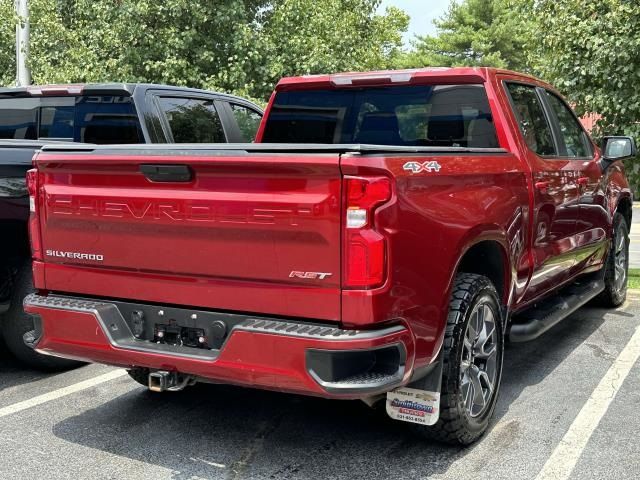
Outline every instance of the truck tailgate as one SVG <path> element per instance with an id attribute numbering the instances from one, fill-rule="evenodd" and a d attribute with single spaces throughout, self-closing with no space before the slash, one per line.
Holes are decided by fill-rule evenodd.
<path id="1" fill-rule="evenodd" d="M 189 151 L 189 155 L 146 152 L 132 153 L 43 152 L 37 156 L 40 191 L 38 203 L 44 267 L 44 285 L 36 286 L 52 291 L 235 311 L 303 317 L 336 321 L 340 319 L 341 183 L 338 153 L 249 153 L 242 151 Z"/>

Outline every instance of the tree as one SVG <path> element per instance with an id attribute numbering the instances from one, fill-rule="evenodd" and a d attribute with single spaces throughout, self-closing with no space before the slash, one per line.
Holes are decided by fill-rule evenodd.
<path id="1" fill-rule="evenodd" d="M 69 0 L 31 0 L 31 66 L 34 83 L 101 82 L 117 81 L 164 83 L 220 90 L 265 100 L 280 76 L 387 67 L 402 47 L 402 33 L 408 28 L 408 17 L 398 9 L 392 8 L 378 15 L 379 0 L 215 0 Z M 13 77 L 13 34 L 6 33 L 4 24 L 0 29 L 0 66 L 12 72 L 10 76 L 0 78 L 7 85 Z M 0 0 L 0 13 L 7 13 L 11 19 L 12 0 Z M 13 31 L 15 24 L 6 30 Z"/>
<path id="2" fill-rule="evenodd" d="M 206 0 L 171 0 L 160 2 L 153 0 L 33 0 L 31 65 L 34 82 L 141 81 L 233 90 L 247 81 L 247 72 L 253 72 L 258 60 L 256 46 L 252 41 L 254 34 L 252 27 L 260 9 L 267 4 L 266 0 L 221 0 L 214 2 Z"/>
<path id="3" fill-rule="evenodd" d="M 521 71 L 530 71 L 526 47 L 529 18 L 525 13 L 524 7 L 530 2 L 521 0 L 462 0 L 461 2 L 453 1 L 445 15 L 435 22 L 438 35 L 418 37 L 414 45 L 414 51 L 404 59 L 405 64 L 412 67 L 429 66 L 491 66 Z"/>
<path id="4" fill-rule="evenodd" d="M 640 140 L 640 90 L 637 86 L 640 82 L 640 3 L 626 0 L 539 0 L 536 4 L 534 14 L 536 19 L 537 41 L 535 45 L 534 56 L 540 73 L 560 89 L 576 106 L 579 113 L 598 113 L 601 118 L 597 125 L 597 134 L 628 134 Z M 640 181 L 640 164 L 631 161 L 627 169 L 637 191 Z"/>
<path id="5" fill-rule="evenodd" d="M 399 9 L 391 7 L 382 15 L 377 13 L 381 0 L 326 0 L 322 1 L 296 0 L 282 0 L 275 2 L 267 17 L 262 34 L 265 46 L 268 71 L 261 95 L 266 95 L 275 81 L 283 76 L 292 75 L 335 72 L 353 70 L 357 71 L 390 68 L 394 63 L 394 59 L 400 54 L 402 45 L 402 34 L 408 30 L 409 17 Z"/>
<path id="6" fill-rule="evenodd" d="M 16 61 L 15 43 L 16 25 L 14 21 L 14 5 L 13 0 L 0 0 L 0 18 L 6 19 L 0 22 L 0 85 L 10 85 L 15 83 L 16 75 L 16 68 L 15 59 Z"/>

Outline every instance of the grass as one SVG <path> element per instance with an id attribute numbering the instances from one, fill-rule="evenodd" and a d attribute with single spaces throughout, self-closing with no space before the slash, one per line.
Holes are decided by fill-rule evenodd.
<path id="1" fill-rule="evenodd" d="M 640 269 L 629 269 L 628 286 L 629 289 L 640 289 Z"/>

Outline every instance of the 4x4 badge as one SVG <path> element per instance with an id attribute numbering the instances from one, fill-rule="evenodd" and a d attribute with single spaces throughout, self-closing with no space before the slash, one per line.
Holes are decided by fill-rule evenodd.
<path id="1" fill-rule="evenodd" d="M 441 170 L 441 165 L 436 161 L 428 161 L 421 164 L 415 161 L 404 163 L 403 170 L 408 171 L 414 174 L 423 172 L 431 172 L 435 171 L 437 173 Z"/>

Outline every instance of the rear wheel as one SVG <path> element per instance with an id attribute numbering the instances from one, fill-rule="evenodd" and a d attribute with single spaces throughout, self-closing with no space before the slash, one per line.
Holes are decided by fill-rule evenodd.
<path id="1" fill-rule="evenodd" d="M 617 307 L 625 303 L 627 292 L 629 253 L 629 231 L 627 223 L 623 215 L 618 212 L 614 214 L 613 236 L 605 267 L 605 289 L 597 298 L 597 302 L 604 307 Z"/>
<path id="2" fill-rule="evenodd" d="M 10 308 L 3 316 L 0 324 L 5 342 L 8 350 L 23 363 L 36 369 L 50 371 L 61 371 L 81 366 L 81 362 L 40 354 L 35 351 L 24 343 L 23 338 L 24 334 L 33 330 L 34 326 L 32 318 L 23 311 L 23 300 L 28 294 L 33 293 L 31 263 L 26 261 L 19 269 L 14 282 Z"/>
<path id="3" fill-rule="evenodd" d="M 449 307 L 449 311 L 443 347 L 443 373 L 440 406 L 440 418 L 434 426 L 428 427 L 413 425 L 422 436 L 447 443 L 467 445 L 475 441 L 485 433 L 494 411 L 501 379 L 504 345 L 502 316 L 497 291 L 488 278 L 477 274 L 458 274 L 456 279 Z"/>

